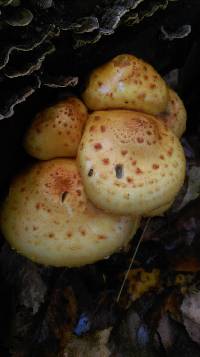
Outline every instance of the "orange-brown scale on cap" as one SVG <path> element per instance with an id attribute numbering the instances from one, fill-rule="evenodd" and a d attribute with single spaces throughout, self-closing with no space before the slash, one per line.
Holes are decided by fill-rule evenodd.
<path id="1" fill-rule="evenodd" d="M 81 149 L 78 153 L 78 163 L 86 192 L 91 201 L 98 207 L 115 214 L 138 214 L 145 215 L 161 206 L 167 207 L 168 202 L 172 202 L 182 185 L 185 177 L 185 157 L 181 144 L 174 134 L 161 121 L 154 117 L 149 115 L 137 112 L 121 110 L 93 112 L 90 116 L 83 135 L 81 143 Z M 96 114 L 100 118 L 96 124 L 96 129 L 95 134 L 90 132 L 89 128 L 94 124 Z M 105 162 L 105 158 L 109 158 L 109 170 L 106 169 Z M 98 143 L 102 148 L 98 150 L 94 150 L 94 146 Z M 102 125 L 106 127 L 106 132 L 102 133 L 100 129 Z M 106 181 L 104 178 L 106 173 Z"/>
<path id="2" fill-rule="evenodd" d="M 55 159 L 49 161 L 41 162 L 36 164 L 16 178 L 11 184 L 9 194 L 4 203 L 1 210 L 1 229 L 5 237 L 13 248 L 22 254 L 38 263 L 56 266 L 79 266 L 95 262 L 113 253 L 129 242 L 138 228 L 140 217 L 130 217 L 108 214 L 94 206 L 87 198 L 75 160 L 63 159 Z M 21 191 L 22 186 L 26 189 Z"/>
<path id="3" fill-rule="evenodd" d="M 70 97 L 58 103 L 53 106 L 46 109 L 39 113 L 33 121 L 30 127 L 25 134 L 24 142 L 24 146 L 26 150 L 30 155 L 42 160 L 46 160 L 58 157 L 75 157 L 82 134 L 83 129 L 87 118 L 87 110 L 84 104 L 77 98 L 73 97 Z"/>

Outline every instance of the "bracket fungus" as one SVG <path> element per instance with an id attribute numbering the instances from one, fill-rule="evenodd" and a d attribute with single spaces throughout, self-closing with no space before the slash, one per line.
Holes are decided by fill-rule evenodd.
<path id="1" fill-rule="evenodd" d="M 21 254 L 38 263 L 55 266 L 65 266 L 72 267 L 92 263 L 109 255 L 115 252 L 128 243 L 135 233 L 138 227 L 140 221 L 139 217 L 116 216 L 108 214 L 103 211 L 96 208 L 87 198 L 82 183 L 75 160 L 65 159 L 57 159 L 44 162 L 37 163 L 31 168 L 15 178 L 10 188 L 9 194 L 3 206 L 1 213 L 1 228 L 4 235 L 10 244 L 12 248 L 17 250 Z"/>
<path id="2" fill-rule="evenodd" d="M 167 208 L 174 199 L 183 184 L 185 176 L 185 158 L 183 149 L 178 139 L 168 127 L 160 120 L 152 116 L 138 112 L 121 110 L 115 110 L 111 111 L 101 111 L 92 113 L 89 118 L 79 147 L 78 158 L 79 167 L 86 193 L 91 201 L 98 207 L 112 213 L 130 215 L 151 215 L 151 211 Z"/>
<path id="3" fill-rule="evenodd" d="M 151 114 L 158 114 L 166 109 L 168 100 L 168 89 L 165 82 L 151 65 L 132 55 L 124 54 L 126 55 L 119 55 L 107 63 L 93 71 L 89 77 L 89 81 L 83 94 L 83 99 L 89 109 L 94 110 L 117 109 L 131 109 L 140 111 Z"/>
<path id="4" fill-rule="evenodd" d="M 77 98 L 73 97 L 70 97 L 50 107 L 39 113 L 33 121 L 25 136 L 24 143 L 25 150 L 32 156 L 41 160 L 46 160 L 58 157 L 75 157 L 77 152 L 79 143 L 81 139 L 82 133 L 87 117 L 87 109 L 83 103 Z"/>

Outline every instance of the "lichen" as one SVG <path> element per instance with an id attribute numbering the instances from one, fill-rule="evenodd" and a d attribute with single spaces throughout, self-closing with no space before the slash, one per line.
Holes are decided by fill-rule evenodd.
<path id="1" fill-rule="evenodd" d="M 119 26 L 133 26 L 142 21 L 146 17 L 152 16 L 157 10 L 166 8 L 170 2 L 179 0 L 104 0 L 102 1 L 98 0 L 83 2 L 76 0 L 71 1 L 59 0 L 0 0 L 0 68 L 1 86 L 6 88 L 6 93 L 7 97 L 3 96 L 0 105 L 0 118 L 9 117 L 14 113 L 14 107 L 34 91 L 39 87 L 39 85 L 33 86 L 34 90 L 28 85 L 29 90 L 27 92 L 27 83 L 32 83 L 29 77 L 33 75 L 39 80 L 40 84 L 54 88 L 61 87 L 76 86 L 78 82 L 79 72 L 77 69 L 72 73 L 66 68 L 62 70 L 56 60 L 48 60 L 58 53 L 63 45 L 70 49 L 69 54 L 71 57 L 77 51 L 99 41 L 102 37 L 114 34 Z M 18 84 L 13 95 L 13 92 L 18 77 Z M 16 89 L 19 88 L 19 94 L 16 94 Z M 20 77 L 24 77 L 24 80 L 20 80 Z"/>

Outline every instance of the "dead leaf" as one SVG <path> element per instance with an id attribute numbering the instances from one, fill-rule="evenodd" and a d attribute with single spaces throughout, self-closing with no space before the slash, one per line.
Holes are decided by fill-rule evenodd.
<path id="1" fill-rule="evenodd" d="M 182 202 L 179 207 L 178 210 L 180 210 L 190 202 L 198 198 L 200 194 L 200 166 L 192 166 L 188 171 L 188 183 L 187 190 Z"/>
<path id="2" fill-rule="evenodd" d="M 78 337 L 74 335 L 68 344 L 66 348 L 63 356 L 66 357 L 83 357 L 81 356 L 90 357 L 108 357 L 112 354 L 111 353 L 107 346 L 107 343 L 109 339 L 112 328 L 113 327 L 110 327 L 104 330 L 101 330 L 92 334 L 85 335 L 84 337 Z"/>
<path id="3" fill-rule="evenodd" d="M 181 306 L 181 310 L 183 315 L 183 319 L 185 327 L 192 340 L 200 344 L 200 292 L 196 293 L 194 293 L 190 294 L 185 297 Z"/>
<path id="4" fill-rule="evenodd" d="M 137 268 L 139 269 L 132 269 L 129 273 L 127 281 L 128 283 L 128 292 L 130 296 L 132 301 L 134 301 L 138 299 L 144 294 L 155 288 L 159 289 L 160 277 L 160 272 L 158 269 L 154 269 L 150 272 L 146 271 L 141 268 Z"/>

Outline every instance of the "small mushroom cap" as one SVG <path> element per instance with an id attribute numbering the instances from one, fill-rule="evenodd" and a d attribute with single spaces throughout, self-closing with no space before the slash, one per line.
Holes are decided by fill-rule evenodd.
<path id="1" fill-rule="evenodd" d="M 166 205 L 173 200 L 183 184 L 185 176 L 185 158 L 183 149 L 177 137 L 167 128 L 163 122 L 152 116 L 138 112 L 118 110 L 113 111 L 101 111 L 92 113 L 89 118 L 79 147 L 78 158 L 79 167 L 86 193 L 91 201 L 98 207 L 110 212 L 117 214 L 133 214 L 146 215 L 150 212 Z"/>
<path id="2" fill-rule="evenodd" d="M 88 200 L 85 194 L 84 190 L 75 160 L 63 159 L 57 159 L 35 164 L 34 166 L 16 178 L 11 185 L 8 197 L 3 205 L 1 213 L 1 229 L 3 234 L 13 248 L 23 255 L 38 263 L 55 266 L 79 266 L 95 262 L 115 252 L 128 243 L 135 233 L 139 224 L 139 218 L 135 217 L 115 216 L 104 212 L 94 207 Z"/>
<path id="3" fill-rule="evenodd" d="M 169 99 L 168 104 L 166 110 L 162 113 L 157 116 L 162 119 L 164 122 L 173 132 L 178 138 L 181 138 L 186 129 L 187 114 L 186 111 L 185 107 L 182 100 L 181 99 L 175 91 L 171 89 L 169 89 Z"/>
<path id="4" fill-rule="evenodd" d="M 78 146 L 80 142 L 84 126 L 87 119 L 87 110 L 84 104 L 77 98 L 73 97 L 69 97 L 53 106 L 46 109 L 39 113 L 33 121 L 30 127 L 25 134 L 24 145 L 25 150 L 32 156 L 41 160 L 46 160 L 61 157 L 75 157 L 77 152 Z"/>
<path id="5" fill-rule="evenodd" d="M 151 114 L 157 114 L 164 111 L 166 108 L 168 100 L 168 89 L 166 83 L 154 69 L 152 66 L 139 59 L 132 55 L 124 54 L 116 57 L 109 62 L 94 70 L 90 75 L 88 84 L 82 96 L 83 99 L 89 109 L 94 110 L 117 109 L 131 109 L 140 111 Z"/>

